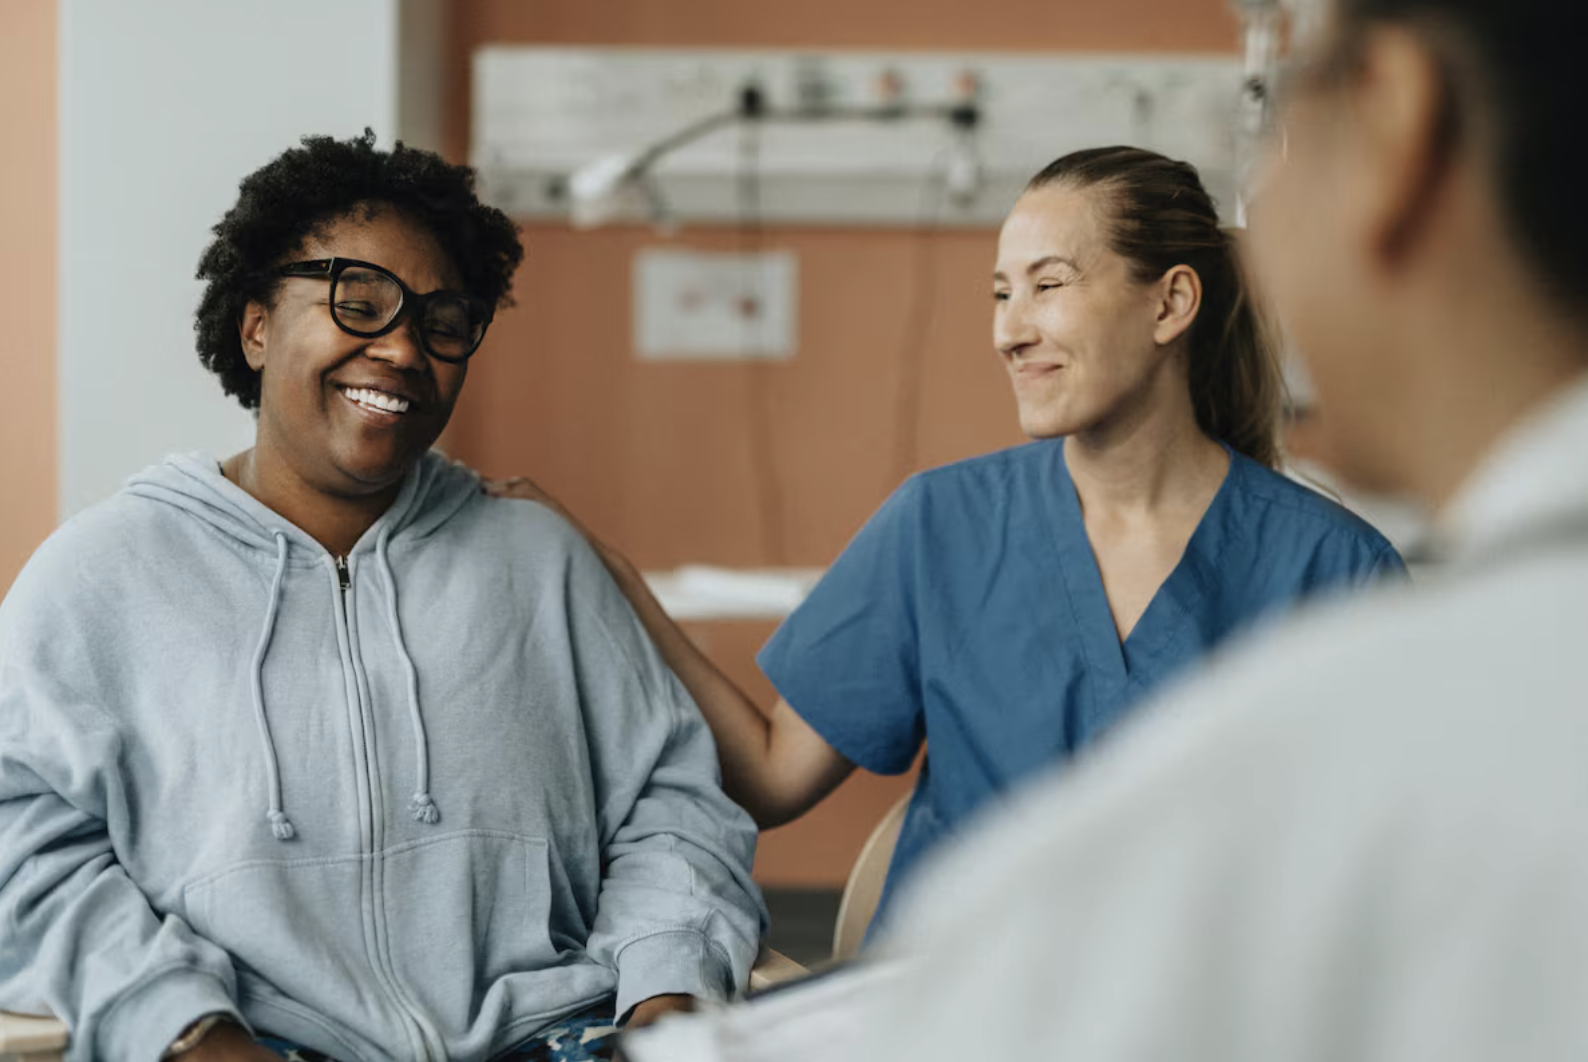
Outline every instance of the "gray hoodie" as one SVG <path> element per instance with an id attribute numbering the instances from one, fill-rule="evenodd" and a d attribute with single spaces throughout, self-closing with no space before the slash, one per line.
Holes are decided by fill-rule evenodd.
<path id="1" fill-rule="evenodd" d="M 544 506 L 482 497 L 476 476 L 432 453 L 408 477 L 397 500 L 341 564 L 311 538 L 220 476 L 213 460 L 177 456 L 139 476 L 114 498 L 68 522 L 37 552 L 0 607 L 0 1009 L 42 1002 L 72 1027 L 70 1058 L 153 1061 L 189 1021 L 215 1010 L 343 1059 L 487 1059 L 569 1012 L 612 998 L 618 1012 L 661 992 L 723 998 L 745 983 L 765 918 L 750 872 L 756 830 L 720 791 L 713 742 L 700 716 L 583 540 Z"/>

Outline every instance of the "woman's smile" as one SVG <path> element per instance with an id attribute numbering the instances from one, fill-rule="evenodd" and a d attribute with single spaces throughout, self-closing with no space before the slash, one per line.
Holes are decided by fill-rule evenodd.
<path id="1" fill-rule="evenodd" d="M 353 387 L 338 385 L 338 390 L 356 409 L 378 423 L 394 422 L 408 412 L 413 403 L 410 398 L 390 391 L 371 387 Z"/>

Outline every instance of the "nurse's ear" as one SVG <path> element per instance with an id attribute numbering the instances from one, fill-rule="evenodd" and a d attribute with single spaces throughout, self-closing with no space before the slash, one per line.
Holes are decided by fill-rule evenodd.
<path id="1" fill-rule="evenodd" d="M 240 316 L 238 324 L 241 347 L 249 366 L 257 372 L 263 369 L 265 358 L 268 319 L 269 313 L 265 304 L 256 300 L 249 300 Z"/>
<path id="2" fill-rule="evenodd" d="M 1196 271 L 1188 265 L 1177 265 L 1170 268 L 1156 284 L 1154 295 L 1157 311 L 1154 339 L 1161 346 L 1171 344 L 1187 332 L 1196 318 L 1202 299 L 1202 284 Z"/>

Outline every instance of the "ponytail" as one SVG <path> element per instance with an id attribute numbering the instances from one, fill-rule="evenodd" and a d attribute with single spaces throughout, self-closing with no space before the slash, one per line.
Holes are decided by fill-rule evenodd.
<path id="1" fill-rule="evenodd" d="M 1255 298 L 1235 230 L 1221 230 L 1222 253 L 1210 255 L 1209 273 L 1220 274 L 1212 282 L 1204 273 L 1204 303 L 1192 332 L 1188 382 L 1198 424 L 1204 432 L 1270 468 L 1278 468 L 1282 458 L 1279 436 L 1285 396 L 1285 386 L 1272 325 Z"/>

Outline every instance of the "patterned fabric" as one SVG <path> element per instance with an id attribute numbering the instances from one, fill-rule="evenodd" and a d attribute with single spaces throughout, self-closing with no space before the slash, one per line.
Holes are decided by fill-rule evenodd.
<path id="1" fill-rule="evenodd" d="M 273 1036 L 261 1035 L 258 1042 L 290 1062 L 335 1062 L 327 1056 L 319 1052 Z"/>
<path id="2" fill-rule="evenodd" d="M 594 1008 L 560 1021 L 527 1040 L 502 1058 L 515 1062 L 605 1062 L 612 1058 L 620 1030 L 608 1005 Z"/>
<path id="3" fill-rule="evenodd" d="M 609 1003 L 596 1006 L 558 1021 L 499 1057 L 498 1062 L 610 1062 L 620 1033 Z M 259 1038 L 260 1043 L 290 1062 L 337 1062 L 321 1052 L 263 1033 Z"/>

